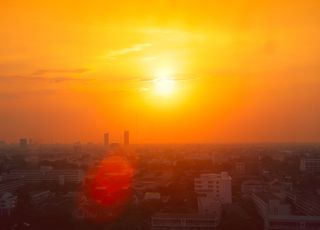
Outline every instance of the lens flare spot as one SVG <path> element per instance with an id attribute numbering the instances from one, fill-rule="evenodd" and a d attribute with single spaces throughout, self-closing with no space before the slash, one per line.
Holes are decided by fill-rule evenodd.
<path id="1" fill-rule="evenodd" d="M 87 180 L 84 187 L 84 192 L 86 199 L 79 202 L 79 209 L 85 217 L 94 221 L 103 222 L 108 222 L 120 216 L 127 203 L 131 198 L 132 181 L 133 173 L 133 168 L 126 156 L 118 155 L 112 155 L 105 158 L 99 165 L 89 172 Z"/>

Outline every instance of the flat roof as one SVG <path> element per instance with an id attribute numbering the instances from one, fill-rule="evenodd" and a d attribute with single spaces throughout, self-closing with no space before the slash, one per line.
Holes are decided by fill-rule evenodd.
<path id="1" fill-rule="evenodd" d="M 302 221 L 318 221 L 320 224 L 320 216 L 310 216 L 294 215 L 269 215 L 268 218 L 270 220 L 282 220 L 287 219 L 285 220 Z"/>
<path id="2" fill-rule="evenodd" d="M 212 218 L 215 216 L 213 215 L 206 214 L 194 213 L 157 213 L 151 217 L 154 218 L 203 218 L 205 219 Z"/>

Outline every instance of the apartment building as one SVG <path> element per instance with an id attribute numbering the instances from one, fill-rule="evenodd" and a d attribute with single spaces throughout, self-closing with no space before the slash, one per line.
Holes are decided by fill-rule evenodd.
<path id="1" fill-rule="evenodd" d="M 205 195 L 205 196 L 214 198 L 220 201 L 222 205 L 223 204 L 231 204 L 232 202 L 232 190 L 231 183 L 232 179 L 228 174 L 227 172 L 222 172 L 219 174 L 202 174 L 194 179 L 195 184 L 194 186 L 195 192 L 199 194 L 200 195 Z"/>

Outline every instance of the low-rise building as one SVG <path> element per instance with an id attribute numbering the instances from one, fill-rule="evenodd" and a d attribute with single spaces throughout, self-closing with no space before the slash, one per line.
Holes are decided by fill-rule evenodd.
<path id="1" fill-rule="evenodd" d="M 198 213 L 207 214 L 213 214 L 219 223 L 220 220 L 222 210 L 220 201 L 213 199 L 209 197 L 197 197 L 198 209 Z"/>
<path id="2" fill-rule="evenodd" d="M 61 184 L 68 183 L 82 183 L 84 179 L 84 174 L 83 170 L 65 170 L 45 169 L 41 169 L 37 170 L 13 170 L 11 171 L 6 175 L 7 179 L 16 180 L 20 180 L 26 182 L 40 182 L 44 181 L 53 182 L 57 182 Z"/>
<path id="3" fill-rule="evenodd" d="M 241 191 L 243 194 L 247 194 L 263 192 L 266 188 L 266 183 L 263 182 L 259 180 L 245 180 L 241 185 Z"/>
<path id="4" fill-rule="evenodd" d="M 320 158 L 302 158 L 300 162 L 300 171 L 305 172 L 320 172 Z"/>
<path id="5" fill-rule="evenodd" d="M 288 199 L 293 203 L 298 211 L 306 215 L 320 216 L 320 199 L 318 196 L 307 194 L 300 194 L 293 192 L 287 192 L 286 194 Z"/>
<path id="6" fill-rule="evenodd" d="M 6 192 L 8 193 L 4 193 L 0 198 L 0 217 L 4 217 L 11 216 L 13 213 L 16 207 L 17 201 L 17 196 L 11 195 L 13 194 Z"/>
<path id="7" fill-rule="evenodd" d="M 291 204 L 285 201 L 286 200 L 281 200 L 276 197 L 270 193 L 253 193 L 252 198 L 256 206 L 258 212 L 264 221 L 264 229 L 267 230 L 316 230 L 320 229 L 320 216 L 299 215 L 293 214 Z"/>
<path id="8" fill-rule="evenodd" d="M 159 201 L 161 198 L 161 194 L 158 192 L 146 192 L 144 195 L 143 201 L 144 199 L 144 201 L 157 200 Z"/>
<path id="9" fill-rule="evenodd" d="M 52 193 L 48 190 L 46 191 L 41 191 L 33 192 L 30 194 L 31 200 L 33 204 L 33 205 L 37 206 L 41 206 L 45 204 L 45 203 L 52 195 Z"/>
<path id="10" fill-rule="evenodd" d="M 218 218 L 213 214 L 190 213 L 158 213 L 152 216 L 151 225 L 151 229 L 154 230 L 203 230 L 214 229 L 218 226 L 220 218 Z"/>
<path id="11" fill-rule="evenodd" d="M 218 200 L 223 204 L 228 204 L 232 203 L 232 190 L 231 183 L 232 179 L 228 174 L 227 172 L 221 172 L 220 174 L 216 174 L 210 173 L 206 174 L 202 174 L 194 179 L 195 183 L 194 188 L 196 193 L 200 195 L 205 195 L 208 197 L 212 197 L 210 198 Z"/>
<path id="12" fill-rule="evenodd" d="M 276 179 L 272 180 L 272 181 L 268 183 L 269 190 L 274 191 L 272 192 L 276 192 L 287 191 L 292 190 L 292 183 L 288 182 L 286 182 Z"/>
<path id="13" fill-rule="evenodd" d="M 4 194 L 5 193 L 12 193 L 14 192 L 23 186 L 24 186 L 24 182 L 23 181 L 15 180 L 13 181 L 7 181 L 0 183 L 0 195 Z"/>
<path id="14" fill-rule="evenodd" d="M 245 162 L 236 162 L 235 165 L 235 169 L 234 171 L 236 176 L 241 176 L 245 175 L 246 171 L 246 167 Z"/>

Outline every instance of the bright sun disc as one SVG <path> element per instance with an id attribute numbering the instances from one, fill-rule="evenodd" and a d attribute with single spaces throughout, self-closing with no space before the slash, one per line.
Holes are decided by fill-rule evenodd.
<path id="1" fill-rule="evenodd" d="M 165 96 L 171 95 L 174 91 L 175 87 L 175 81 L 171 79 L 167 78 L 158 78 L 154 80 L 155 89 L 156 93 L 160 95 Z"/>
<path id="2" fill-rule="evenodd" d="M 154 80 L 155 93 L 161 96 L 168 96 L 174 93 L 175 89 L 175 80 L 171 78 L 171 72 L 167 70 L 162 70 L 156 75 L 158 75 Z"/>

